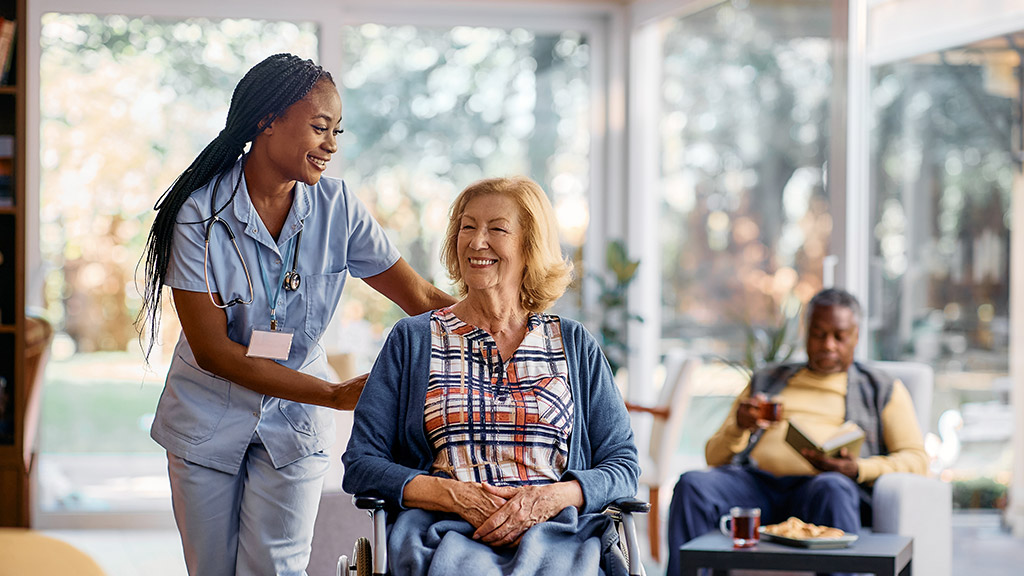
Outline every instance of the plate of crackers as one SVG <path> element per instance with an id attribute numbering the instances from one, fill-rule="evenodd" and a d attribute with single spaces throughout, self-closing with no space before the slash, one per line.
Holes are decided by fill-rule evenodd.
<path id="1" fill-rule="evenodd" d="M 760 535 L 763 540 L 791 546 L 816 549 L 843 548 L 850 546 L 858 538 L 856 534 L 848 534 L 837 528 L 812 524 L 807 523 L 795 517 L 791 517 L 783 522 L 766 526 L 760 528 Z"/>

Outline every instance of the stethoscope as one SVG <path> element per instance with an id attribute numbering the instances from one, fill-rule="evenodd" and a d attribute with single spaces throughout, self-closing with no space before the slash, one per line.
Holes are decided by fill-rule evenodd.
<path id="1" fill-rule="evenodd" d="M 205 231 L 204 260 L 204 279 L 209 298 L 216 308 L 225 309 L 238 304 L 248 305 L 252 303 L 254 296 L 252 280 L 246 261 L 242 255 L 230 226 L 224 219 L 220 218 L 215 208 L 216 185 L 210 199 L 211 217 Z M 219 304 L 214 297 L 210 285 L 208 272 L 209 266 L 209 254 L 210 240 L 214 226 L 219 223 L 222 225 L 227 233 L 240 262 L 247 281 L 250 296 L 248 300 L 242 300 L 239 296 L 224 304 Z M 302 229 L 301 227 L 296 237 L 291 270 L 286 273 L 283 278 L 283 288 L 289 292 L 297 291 L 301 284 L 301 276 L 296 269 L 301 241 Z M 243 172 L 241 169 L 232 194 L 236 194 L 243 176 Z"/>

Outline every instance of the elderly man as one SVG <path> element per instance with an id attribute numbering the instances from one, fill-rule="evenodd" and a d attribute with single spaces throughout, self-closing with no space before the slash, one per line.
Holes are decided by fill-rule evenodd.
<path id="1" fill-rule="evenodd" d="M 909 393 L 901 382 L 852 360 L 858 337 L 860 305 L 850 293 L 837 289 L 825 289 L 810 300 L 807 315 L 806 363 L 774 365 L 757 372 L 733 405 L 731 414 L 706 444 L 706 457 L 711 469 L 684 473 L 676 485 L 670 508 L 668 532 L 670 551 L 709 531 L 717 529 L 719 518 L 733 506 L 760 507 L 763 524 L 780 522 L 792 515 L 811 523 L 836 527 L 853 534 L 860 530 L 862 508 L 870 519 L 870 487 L 880 475 L 892 472 L 926 473 L 927 457 Z M 786 443 L 786 425 L 771 425 L 760 417 L 760 406 L 769 396 L 782 402 L 786 418 L 796 422 L 814 438 L 828 438 L 847 420 L 855 422 L 866 433 L 860 454 L 849 454 L 845 449 L 834 459 L 805 449 L 801 454 Z M 680 573 L 675 554 L 669 560 L 668 576 Z"/>

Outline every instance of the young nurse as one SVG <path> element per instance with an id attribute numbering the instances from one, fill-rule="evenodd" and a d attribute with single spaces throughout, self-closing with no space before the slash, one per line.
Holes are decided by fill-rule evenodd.
<path id="1" fill-rule="evenodd" d="M 348 275 L 362 279 L 411 315 L 449 305 L 455 300 L 423 279 L 406 263 L 361 202 L 339 180 L 321 176 L 338 147 L 343 105 L 332 77 L 318 65 L 289 54 L 277 54 L 254 66 L 235 87 L 224 129 L 177 178 L 158 203 L 145 257 L 146 287 L 140 323 L 149 334 L 150 349 L 158 331 L 163 287 L 169 286 L 182 328 L 150 434 L 167 452 L 173 507 L 190 575 L 304 575 L 324 475 L 329 467 L 325 450 L 335 438 L 332 409 L 353 409 L 362 389 L 364 378 L 332 383 L 320 339 L 334 312 Z"/>

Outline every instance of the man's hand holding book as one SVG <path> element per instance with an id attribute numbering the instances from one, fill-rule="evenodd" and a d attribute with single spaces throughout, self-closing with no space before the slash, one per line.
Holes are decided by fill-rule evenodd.
<path id="1" fill-rule="evenodd" d="M 837 471 L 856 481 L 859 469 L 856 459 L 859 455 L 864 438 L 864 432 L 855 423 L 848 421 L 841 425 L 837 431 L 826 439 L 820 442 L 814 439 L 789 420 L 786 438 L 787 443 L 804 456 L 812 466 L 821 471 Z"/>

